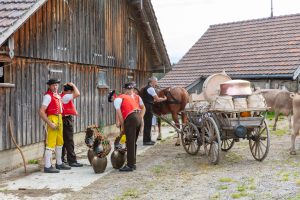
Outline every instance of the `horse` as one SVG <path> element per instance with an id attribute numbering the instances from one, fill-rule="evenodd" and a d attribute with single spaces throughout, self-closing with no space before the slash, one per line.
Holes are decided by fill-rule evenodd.
<path id="1" fill-rule="evenodd" d="M 180 128 L 179 119 L 178 115 L 180 114 L 182 118 L 182 122 L 184 125 L 187 121 L 187 117 L 185 113 L 183 112 L 186 106 L 186 105 L 189 101 L 189 95 L 186 89 L 185 89 L 181 87 L 169 87 L 163 89 L 157 90 L 157 93 L 158 97 L 167 97 L 167 100 L 162 102 L 154 102 L 153 107 L 153 111 L 154 115 L 158 116 L 158 130 L 159 132 L 157 140 L 161 140 L 161 121 L 159 117 L 163 115 L 170 114 L 172 115 L 172 118 L 175 123 L 175 125 L 179 130 Z M 176 146 L 180 146 L 180 141 L 179 134 L 177 131 L 177 140 L 175 144 Z M 141 89 L 141 98 L 143 95 L 143 89 Z"/>

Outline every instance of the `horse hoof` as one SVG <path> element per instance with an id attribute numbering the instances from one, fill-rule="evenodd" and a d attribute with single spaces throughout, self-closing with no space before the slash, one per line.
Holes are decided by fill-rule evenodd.
<path id="1" fill-rule="evenodd" d="M 161 137 L 158 137 L 157 140 L 161 140 Z"/>
<path id="2" fill-rule="evenodd" d="M 175 146 L 180 146 L 180 143 L 175 143 Z"/>
<path id="3" fill-rule="evenodd" d="M 296 155 L 296 151 L 295 150 L 291 150 L 293 151 L 290 151 L 290 155 Z"/>

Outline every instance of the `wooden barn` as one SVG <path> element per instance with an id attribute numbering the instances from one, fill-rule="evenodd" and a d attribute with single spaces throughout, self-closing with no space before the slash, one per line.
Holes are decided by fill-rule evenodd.
<path id="1" fill-rule="evenodd" d="M 42 97 L 47 88 L 46 82 L 50 78 L 60 78 L 62 83 L 71 81 L 77 85 L 81 93 L 81 97 L 74 101 L 80 115 L 75 118 L 75 132 L 83 132 L 88 125 L 94 124 L 107 126 L 115 123 L 115 113 L 112 105 L 107 102 L 107 94 L 111 88 L 121 90 L 121 86 L 128 81 L 136 81 L 138 86 L 144 85 L 153 72 L 161 72 L 171 67 L 170 62 L 152 5 L 150 0 L 14 0 L 0 0 L 0 135 L 0 170 L 4 170 L 13 165 L 21 162 L 20 156 L 15 162 L 15 146 L 12 142 L 9 133 L 8 120 L 11 116 L 13 128 L 13 135 L 18 143 L 23 149 L 28 160 L 43 154 L 41 149 L 45 137 L 43 123 L 38 114 L 38 110 L 41 105 Z"/>
<path id="2" fill-rule="evenodd" d="M 161 87 L 176 86 L 185 87 L 191 93 L 196 92 L 201 93 L 203 83 L 208 76 L 215 73 L 219 73 L 225 70 L 228 75 L 235 79 L 245 79 L 251 81 L 253 85 L 262 88 L 285 88 L 291 91 L 299 91 L 300 57 L 300 14 L 289 15 L 259 19 L 213 25 L 211 25 L 208 29 L 201 37 L 163 79 L 159 81 Z"/>

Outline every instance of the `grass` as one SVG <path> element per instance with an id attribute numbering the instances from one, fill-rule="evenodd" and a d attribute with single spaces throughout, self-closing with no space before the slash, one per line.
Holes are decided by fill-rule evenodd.
<path id="1" fill-rule="evenodd" d="M 282 136 L 287 134 L 287 131 L 286 130 L 282 130 L 278 129 L 275 131 L 271 131 L 271 133 L 277 136 Z"/>
<path id="2" fill-rule="evenodd" d="M 299 186 L 300 186 L 300 179 L 296 180 L 296 185 Z"/>
<path id="3" fill-rule="evenodd" d="M 231 182 L 235 181 L 231 178 L 220 178 L 219 181 L 225 183 L 223 182 L 228 182 L 226 183 Z"/>
<path id="4" fill-rule="evenodd" d="M 228 162 L 235 163 L 240 161 L 244 158 L 242 156 L 236 153 L 232 152 L 227 152 L 225 155 L 226 160 L 230 161 Z"/>
<path id="5" fill-rule="evenodd" d="M 242 192 L 238 193 L 234 193 L 230 196 L 234 199 L 236 199 L 247 196 L 248 194 L 245 192 Z"/>
<path id="6" fill-rule="evenodd" d="M 129 188 L 131 189 L 127 189 L 127 190 L 123 192 L 122 196 L 124 197 L 137 198 L 138 198 L 139 194 L 137 190 L 135 189 Z"/>
<path id="7" fill-rule="evenodd" d="M 220 190 L 224 190 L 228 189 L 228 186 L 226 185 L 222 185 L 217 188 Z"/>
<path id="8" fill-rule="evenodd" d="M 240 185 L 238 186 L 237 187 L 237 191 L 242 192 L 246 191 L 247 187 L 244 185 Z"/>
<path id="9" fill-rule="evenodd" d="M 155 165 L 151 170 L 153 173 L 157 174 L 161 174 L 165 172 L 165 167 L 161 165 Z"/>
<path id="10" fill-rule="evenodd" d="M 34 159 L 33 160 L 29 160 L 28 163 L 29 164 L 38 164 L 38 160 Z"/>

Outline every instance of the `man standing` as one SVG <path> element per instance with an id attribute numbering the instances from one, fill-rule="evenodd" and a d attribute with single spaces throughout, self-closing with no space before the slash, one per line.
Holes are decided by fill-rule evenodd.
<path id="1" fill-rule="evenodd" d="M 154 88 L 157 86 L 157 78 L 155 77 L 151 77 L 148 82 L 148 85 L 144 88 L 143 89 L 142 93 L 144 94 L 143 97 L 143 101 L 145 105 L 146 109 L 146 112 L 144 116 L 144 124 L 143 141 L 143 145 L 153 145 L 156 143 L 155 142 L 151 140 L 151 131 L 152 123 L 153 111 L 152 107 L 154 102 L 161 102 L 167 100 L 167 97 L 162 98 L 158 97 L 157 93 L 156 93 Z"/>
<path id="2" fill-rule="evenodd" d="M 141 98 L 133 93 L 134 83 L 126 83 L 124 87 L 125 89 L 125 93 L 118 96 L 114 101 L 114 106 L 117 112 L 117 117 L 120 123 L 121 129 L 125 131 L 126 136 L 127 158 L 127 164 L 123 167 L 118 170 L 122 172 L 126 172 L 133 171 L 136 167 L 136 142 L 140 129 L 141 125 L 141 121 L 143 112 L 141 111 L 141 107 L 144 107 Z"/>
<path id="3" fill-rule="evenodd" d="M 63 142 L 63 136 L 62 113 L 62 104 L 60 95 L 58 93 L 58 89 L 60 81 L 56 79 L 50 79 L 47 83 L 48 87 L 48 91 L 44 94 L 42 105 L 39 111 L 40 116 L 47 124 L 47 143 L 45 151 L 45 160 L 44 173 L 57 173 L 61 170 L 67 170 L 71 169 L 71 167 L 63 163 L 61 159 Z M 52 152 L 55 148 L 56 162 L 56 170 L 52 165 L 51 160 L 52 162 Z"/>
<path id="4" fill-rule="evenodd" d="M 61 95 L 63 106 L 63 137 L 64 143 L 62 151 L 62 160 L 65 161 L 64 158 L 67 151 L 67 161 L 70 167 L 82 167 L 83 165 L 77 162 L 76 155 L 74 151 L 74 139 L 73 141 L 74 130 L 73 125 L 74 127 L 74 120 L 73 116 L 77 115 L 78 114 L 74 105 L 73 100 L 74 99 L 80 96 L 80 93 L 77 87 L 73 83 L 69 82 L 63 86 L 63 91 Z"/>

